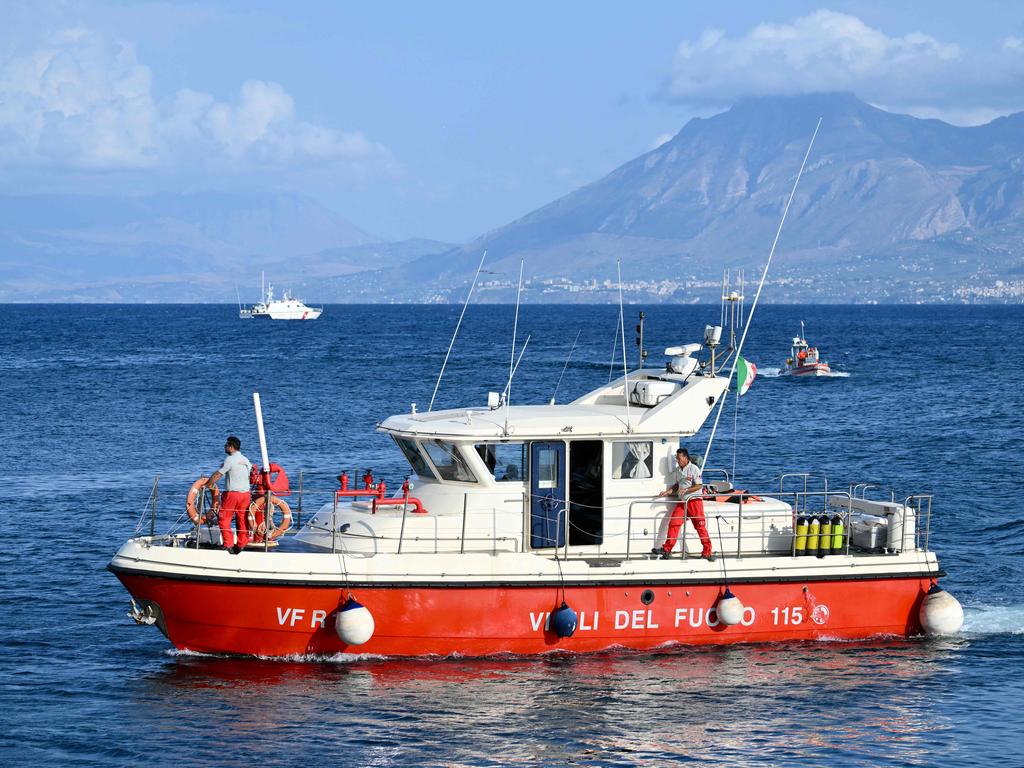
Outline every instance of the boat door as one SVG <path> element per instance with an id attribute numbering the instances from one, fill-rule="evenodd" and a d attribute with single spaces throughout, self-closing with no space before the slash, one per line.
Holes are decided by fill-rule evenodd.
<path id="1" fill-rule="evenodd" d="M 561 442 L 536 442 L 531 444 L 530 485 L 531 494 L 530 515 L 530 545 L 532 549 L 558 547 L 565 545 L 566 496 L 565 475 L 565 444 Z"/>

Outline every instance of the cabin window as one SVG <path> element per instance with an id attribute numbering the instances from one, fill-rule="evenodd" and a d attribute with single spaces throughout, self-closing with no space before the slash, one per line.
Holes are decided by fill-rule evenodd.
<path id="1" fill-rule="evenodd" d="M 612 442 L 612 455 L 613 479 L 645 479 L 653 477 L 653 443 L 644 441 L 637 442 Z"/>
<path id="2" fill-rule="evenodd" d="M 441 479 L 449 481 L 464 482 L 477 482 L 476 478 L 455 445 L 439 440 L 423 441 L 423 446 L 429 458 Z"/>
<path id="3" fill-rule="evenodd" d="M 475 449 L 488 469 L 495 481 L 502 482 L 521 482 L 525 479 L 526 456 L 526 447 L 524 443 L 488 443 L 475 445 Z"/>
<path id="4" fill-rule="evenodd" d="M 537 473 L 537 488 L 542 489 L 557 488 L 559 485 L 559 451 L 552 448 L 543 448 L 538 451 L 538 457 L 537 465 L 535 469 Z"/>
<path id="5" fill-rule="evenodd" d="M 395 441 L 407 459 L 414 473 L 421 478 L 433 478 L 434 476 L 422 454 L 414 441 L 406 438 L 394 437 Z"/>

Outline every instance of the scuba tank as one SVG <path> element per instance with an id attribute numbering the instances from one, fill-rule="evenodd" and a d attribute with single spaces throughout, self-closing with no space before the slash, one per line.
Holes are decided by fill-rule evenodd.
<path id="1" fill-rule="evenodd" d="M 808 532 L 805 553 L 807 555 L 813 555 L 817 554 L 819 544 L 820 522 L 817 516 L 810 516 L 808 524 Z"/>
<path id="2" fill-rule="evenodd" d="M 844 528 L 843 519 L 841 515 L 837 513 L 832 519 L 832 550 L 834 554 L 839 554 L 843 552 L 845 544 L 844 537 Z"/>
<path id="3" fill-rule="evenodd" d="M 795 555 L 802 556 L 806 554 L 808 526 L 808 517 L 802 514 L 797 517 L 797 521 L 795 545 Z"/>
<path id="4" fill-rule="evenodd" d="M 826 513 L 821 516 L 819 543 L 817 554 L 818 558 L 823 558 L 831 553 L 831 548 L 832 530 L 831 519 Z"/>

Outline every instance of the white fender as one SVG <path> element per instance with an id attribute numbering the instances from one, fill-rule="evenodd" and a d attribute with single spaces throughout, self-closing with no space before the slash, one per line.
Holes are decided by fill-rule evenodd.
<path id="1" fill-rule="evenodd" d="M 963 625 L 964 616 L 962 607 L 958 600 L 949 593 L 934 584 L 924 599 L 919 610 L 919 620 L 926 634 L 936 636 L 957 634 Z"/>
<path id="2" fill-rule="evenodd" d="M 720 622 L 728 626 L 734 626 L 740 624 L 743 618 L 744 607 L 741 601 L 727 588 L 725 592 L 716 605 L 716 610 Z"/>
<path id="3" fill-rule="evenodd" d="M 335 627 L 338 637 L 347 645 L 361 645 L 368 641 L 374 633 L 375 623 L 372 615 L 369 610 L 350 597 L 338 612 L 335 619 Z"/>

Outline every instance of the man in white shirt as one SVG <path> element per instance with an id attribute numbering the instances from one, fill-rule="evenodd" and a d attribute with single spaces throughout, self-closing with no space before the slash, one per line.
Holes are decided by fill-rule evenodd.
<path id="1" fill-rule="evenodd" d="M 225 492 L 221 497 L 219 517 L 219 523 L 224 549 L 233 554 L 238 554 L 246 545 L 250 539 L 247 527 L 247 516 L 250 503 L 250 482 L 251 462 L 240 452 L 240 439 L 232 435 L 227 438 L 224 449 L 227 456 L 222 465 L 207 481 L 207 487 L 213 488 L 221 476 L 225 477 Z M 231 524 L 233 518 L 238 539 L 232 534 Z"/>
<path id="2" fill-rule="evenodd" d="M 700 469 L 690 461 L 688 450 L 681 448 L 676 453 L 675 484 L 659 494 L 659 497 L 677 495 L 682 501 L 675 506 L 670 519 L 664 546 L 652 549 L 652 554 L 658 555 L 663 559 L 669 559 L 676 543 L 685 518 L 689 519 L 697 533 L 702 545 L 702 557 L 710 561 L 714 560 L 711 541 L 707 531 L 701 496 L 703 489 Z"/>

